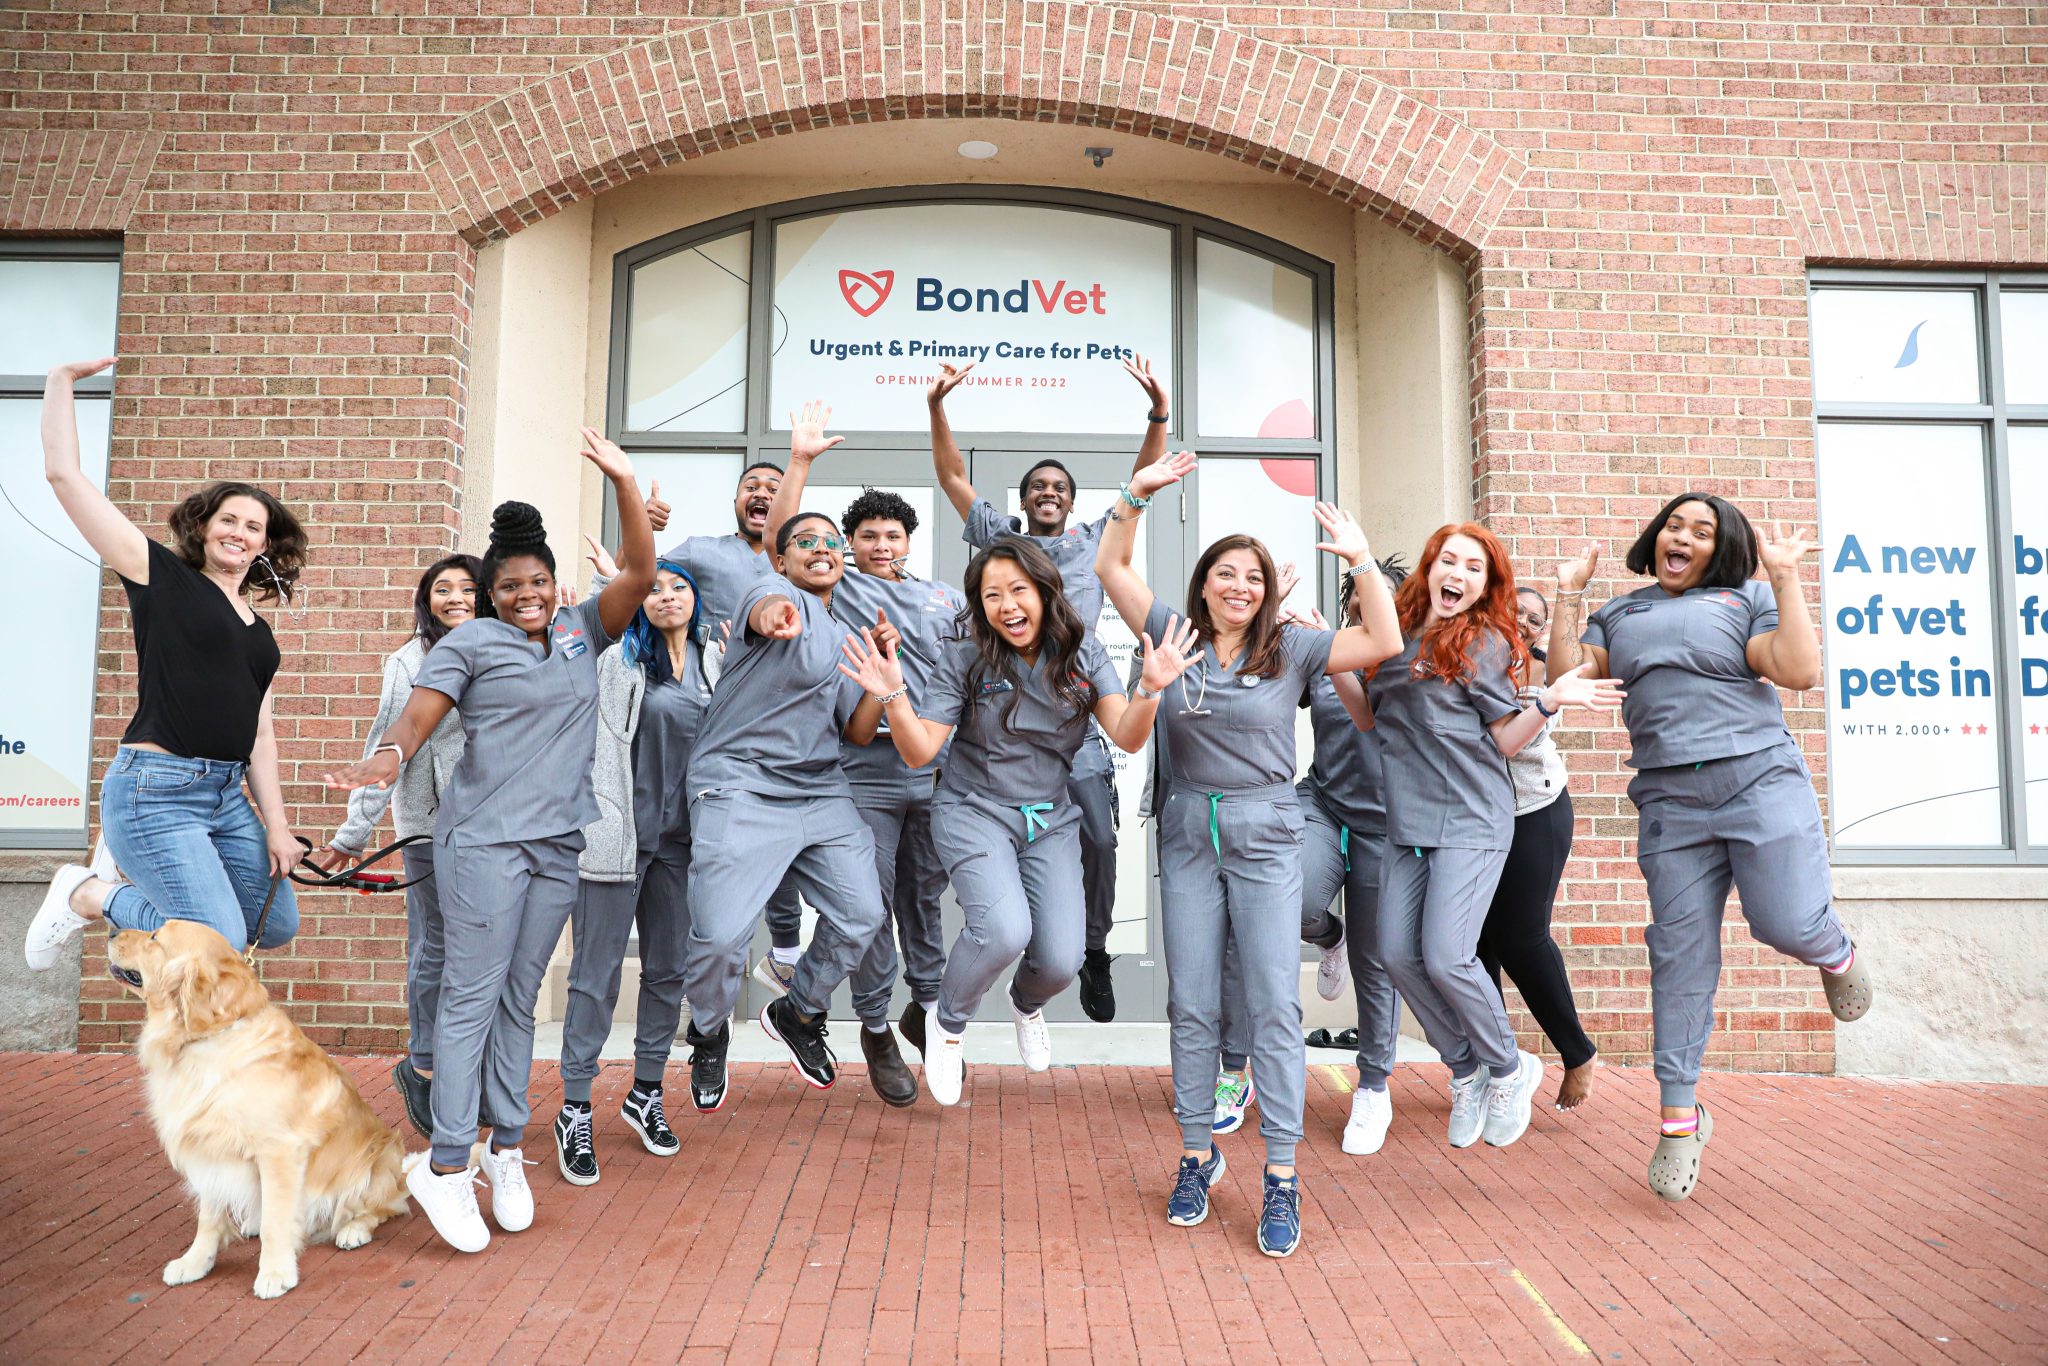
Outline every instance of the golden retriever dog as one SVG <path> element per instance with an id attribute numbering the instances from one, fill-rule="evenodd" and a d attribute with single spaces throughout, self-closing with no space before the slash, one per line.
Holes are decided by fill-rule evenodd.
<path id="1" fill-rule="evenodd" d="M 170 1163 L 184 1180 L 197 1205 L 198 1227 L 190 1249 L 163 1269 L 166 1285 L 185 1285 L 209 1274 L 223 1242 L 254 1229 L 261 1235 L 255 1295 L 268 1299 L 283 1295 L 298 1283 L 298 1253 L 306 1241 L 328 1240 L 344 1251 L 366 1245 L 378 1223 L 408 1211 L 401 1140 L 367 1107 L 350 1078 L 277 1007 L 245 960 L 217 931 L 194 922 L 172 920 L 153 933 L 126 931 L 115 935 L 108 954 L 117 976 L 143 997 L 148 1011 L 138 1047 L 152 1118 Z"/>

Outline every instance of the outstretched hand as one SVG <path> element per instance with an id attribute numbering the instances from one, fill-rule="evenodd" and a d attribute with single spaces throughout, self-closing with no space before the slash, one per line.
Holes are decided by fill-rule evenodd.
<path id="1" fill-rule="evenodd" d="M 331 788 L 352 790 L 375 785 L 380 789 L 388 788 L 398 775 L 400 765 L 397 754 L 389 749 L 380 749 L 369 758 L 324 775 L 324 784 Z"/>
<path id="2" fill-rule="evenodd" d="M 617 564 L 609 552 L 595 539 L 586 533 L 583 538 L 589 548 L 585 558 L 591 563 L 596 574 L 608 580 L 618 577 L 619 572 Z"/>
<path id="3" fill-rule="evenodd" d="M 630 460 L 619 446 L 605 437 L 594 427 L 585 426 L 580 429 L 584 444 L 581 454 L 610 479 L 632 478 L 632 468 Z"/>
<path id="4" fill-rule="evenodd" d="M 778 640 L 794 640 L 801 634 L 802 624 L 801 615 L 795 603 L 785 599 L 779 599 L 766 605 L 759 633 L 767 639 Z"/>
<path id="5" fill-rule="evenodd" d="M 1581 664 L 1566 673 L 1544 690 L 1547 699 L 1545 705 L 1554 711 L 1570 706 L 1612 708 L 1620 705 L 1626 696 L 1620 680 L 1611 678 L 1586 678 L 1584 674 L 1589 665 Z"/>
<path id="6" fill-rule="evenodd" d="M 72 383 L 99 373 L 116 364 L 116 357 L 109 356 L 93 360 L 61 363 L 50 370 L 49 375 L 53 378 L 61 377 Z"/>
<path id="7" fill-rule="evenodd" d="M 1335 554 L 1355 566 L 1371 559 L 1369 542 L 1362 528 L 1351 514 L 1336 505 L 1319 501 L 1314 506 L 1314 516 L 1329 538 L 1315 547 L 1320 551 Z"/>
<path id="8" fill-rule="evenodd" d="M 1775 577 L 1781 574 L 1797 574 L 1801 561 L 1815 547 L 1797 527 L 1789 529 L 1785 523 L 1777 523 L 1774 528 L 1775 534 L 1773 538 L 1760 544 L 1758 548 L 1759 558 L 1768 574 Z"/>
<path id="9" fill-rule="evenodd" d="M 928 403 L 935 405 L 940 404 L 964 379 L 975 366 L 975 361 L 959 368 L 942 360 L 939 364 L 941 373 L 928 387 L 927 393 Z"/>
<path id="10" fill-rule="evenodd" d="M 843 436 L 826 437 L 823 430 L 829 425 L 832 409 L 821 401 L 814 400 L 805 404 L 801 412 L 791 414 L 791 460 L 812 460 L 845 440 Z"/>
<path id="11" fill-rule="evenodd" d="M 1169 412 L 1168 398 L 1162 381 L 1154 375 L 1150 361 L 1138 354 L 1134 359 L 1123 361 L 1123 368 L 1145 391 L 1150 402 L 1151 413 L 1164 416 Z"/>
<path id="12" fill-rule="evenodd" d="M 1150 692 L 1159 692 L 1185 672 L 1199 655 L 1198 632 L 1191 621 L 1176 615 L 1170 615 L 1160 641 L 1155 644 L 1147 633 L 1141 632 L 1140 640 L 1144 653 L 1139 683 Z"/>
<path id="13" fill-rule="evenodd" d="M 1560 563 L 1556 570 L 1557 585 L 1560 592 L 1570 593 L 1582 591 L 1590 581 L 1599 558 L 1599 546 L 1589 541 L 1578 558 Z"/>
<path id="14" fill-rule="evenodd" d="M 892 639 L 885 647 L 872 628 L 864 628 L 858 635 L 849 633 L 842 644 L 843 659 L 838 665 L 839 671 L 860 686 L 872 697 L 881 697 L 904 687 L 902 669 L 896 655 L 895 643 Z"/>
<path id="15" fill-rule="evenodd" d="M 1164 455 L 1157 461 L 1143 467 L 1133 475 L 1130 485 L 1132 494 L 1139 498 L 1149 498 L 1162 489 L 1184 478 L 1196 468 L 1197 458 L 1193 452 L 1184 451 Z"/>

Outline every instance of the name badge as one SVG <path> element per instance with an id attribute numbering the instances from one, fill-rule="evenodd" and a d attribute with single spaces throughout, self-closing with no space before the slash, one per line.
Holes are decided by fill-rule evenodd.
<path id="1" fill-rule="evenodd" d="M 580 630 L 563 630 L 558 628 L 555 635 L 556 644 L 568 659 L 578 658 L 587 652 L 588 644 Z"/>
<path id="2" fill-rule="evenodd" d="M 979 693 L 983 696 L 1013 691 L 1013 685 L 1007 680 L 997 680 L 993 681 L 985 681 L 979 685 Z"/>

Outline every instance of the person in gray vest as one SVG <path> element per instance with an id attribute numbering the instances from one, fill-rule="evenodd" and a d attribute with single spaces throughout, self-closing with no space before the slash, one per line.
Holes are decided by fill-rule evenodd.
<path id="1" fill-rule="evenodd" d="M 1798 577 L 1810 542 L 1781 528 L 1776 540 L 1763 544 L 1740 509 L 1714 494 L 1688 492 L 1675 497 L 1646 525 L 1626 555 L 1626 568 L 1655 581 L 1607 602 L 1580 625 L 1583 595 L 1598 560 L 1596 546 L 1561 566 L 1546 668 L 1554 680 L 1583 665 L 1619 677 L 1629 690 L 1621 715 L 1631 742 L 1629 796 L 1639 813 L 1636 857 L 1649 893 L 1651 922 L 1644 933 L 1651 966 L 1654 1065 L 1662 1107 L 1661 1133 L 1647 1172 L 1650 1189 L 1665 1200 L 1683 1200 L 1694 1190 L 1714 1122 L 1695 1094 L 1721 966 L 1722 923 L 1731 883 L 1755 939 L 1817 970 L 1832 1013 L 1847 1022 L 1868 1012 L 1875 984 L 1834 910 L 1826 839 L 1808 769 L 1784 718 L 1776 687 L 1805 690 L 1822 682 L 1821 646 Z"/>
<path id="2" fill-rule="evenodd" d="M 1452 1099 L 1448 1136 L 1453 1147 L 1512 1145 L 1526 1132 L 1543 1069 L 1539 1059 L 1517 1048 L 1500 994 L 1476 956 L 1480 932 L 1512 840 L 1514 800 L 1507 764 L 1565 705 L 1615 705 L 1621 699 L 1611 680 L 1588 680 L 1575 673 L 1561 677 L 1526 705 L 1518 699 L 1512 669 L 1527 656 L 1515 626 L 1515 585 L 1504 547 L 1489 530 L 1470 522 L 1445 525 L 1433 533 L 1396 599 L 1405 643 L 1400 654 L 1368 673 L 1367 702 L 1381 745 L 1389 830 L 1380 886 L 1380 952 L 1396 986 L 1450 1070 Z"/>
<path id="3" fill-rule="evenodd" d="M 571 917 L 572 949 L 560 1066 L 565 1101 L 553 1127 L 559 1170 L 571 1184 L 594 1185 L 601 1175 L 593 1135 L 592 1086 L 613 1021 L 628 943 L 637 928 L 639 960 L 634 1079 L 620 1114 L 651 1154 L 672 1157 L 681 1145 L 666 1121 L 663 1078 L 681 1024 L 684 962 L 689 930 L 688 877 L 691 853 L 686 762 L 718 677 L 722 647 L 708 638 L 692 580 L 679 563 L 658 560 L 654 584 L 620 641 L 599 658 L 598 676 L 599 729 L 591 779 L 601 816 L 585 830 L 576 904 Z M 608 577 L 617 571 L 604 556 L 597 566 Z"/>
<path id="4" fill-rule="evenodd" d="M 755 580 L 775 573 L 768 551 L 770 509 L 783 477 L 783 469 L 769 460 L 751 462 L 742 472 L 733 496 L 734 532 L 728 535 L 687 537 L 675 543 L 662 557 L 683 567 L 700 590 L 700 613 L 710 639 L 723 640 L 726 628 L 738 628 L 732 617 L 741 596 Z M 801 950 L 801 908 L 794 883 L 786 879 L 769 897 L 764 911 L 771 938 L 771 952 L 756 965 L 754 978 L 777 995 L 788 991 Z M 649 511 L 656 533 L 665 529 L 671 508 L 658 497 L 658 484 L 650 490 Z"/>
<path id="5" fill-rule="evenodd" d="M 477 1205 L 468 1164 L 482 1113 L 493 1131 L 482 1165 L 492 1189 L 493 1218 L 508 1233 L 530 1227 L 534 1209 L 521 1149 L 528 1108 L 535 1006 L 545 970 L 576 899 L 582 830 L 599 815 L 590 780 L 597 732 L 597 658 L 638 611 L 656 573 L 652 533 L 628 457 L 594 429 L 585 427 L 585 454 L 613 484 L 622 527 L 621 574 L 591 599 L 562 611 L 553 558 L 538 511 L 520 502 L 497 507 L 482 572 L 489 612 L 454 629 L 429 652 L 405 707 L 372 757 L 328 776 L 331 787 L 388 786 L 453 708 L 459 715 L 467 742 L 436 815 L 435 862 L 445 929 L 446 961 L 436 1023 L 432 1156 L 408 1170 L 407 1187 L 444 1240 L 461 1251 L 480 1251 L 491 1239 Z"/>
<path id="6" fill-rule="evenodd" d="M 844 573 L 845 541 L 830 516 L 801 512 L 782 522 L 774 537 L 781 575 L 756 581 L 739 600 L 720 683 L 689 758 L 690 820 L 694 838 L 689 887 L 691 924 L 685 982 L 691 1017 L 692 1103 L 706 1113 L 724 1105 L 728 1086 L 726 1061 L 745 955 L 766 896 L 789 875 L 820 914 L 817 927 L 797 966 L 790 991 L 767 1002 L 759 1018 L 767 1034 L 789 1048 L 797 1073 L 813 1087 L 828 1088 L 836 1080 L 836 1060 L 826 1038 L 825 1015 L 833 991 L 852 971 L 885 921 L 872 833 L 856 808 L 838 753 L 847 717 L 836 670 L 846 632 L 831 616 L 831 600 Z M 821 438 L 822 419 L 798 426 L 793 448 Z"/>
<path id="7" fill-rule="evenodd" d="M 348 795 L 346 820 L 324 850 L 310 856 L 310 861 L 328 873 L 362 857 L 387 807 L 391 808 L 397 839 L 429 838 L 402 850 L 408 924 L 406 974 L 408 1053 L 392 1071 L 409 1122 L 425 1137 L 431 1138 L 431 1080 L 434 1068 L 434 1026 L 445 959 L 444 930 L 435 882 L 431 839 L 441 793 L 447 788 L 465 745 L 459 719 L 452 711 L 434 730 L 420 752 L 402 766 L 395 786 L 359 788 Z M 377 711 L 365 741 L 364 758 L 373 756 L 410 695 L 428 650 L 457 626 L 475 617 L 482 566 L 476 556 L 458 553 L 439 559 L 424 572 L 414 595 L 414 635 L 386 660 Z"/>
<path id="8" fill-rule="evenodd" d="M 1374 665 L 1400 647 L 1393 607 L 1358 523 L 1331 505 L 1317 503 L 1314 515 L 1329 537 L 1318 549 L 1341 556 L 1362 577 L 1362 624 L 1331 632 L 1281 622 L 1276 570 L 1264 544 L 1246 535 L 1225 536 L 1201 553 L 1186 589 L 1186 615 L 1196 628 L 1200 653 L 1159 708 L 1166 793 L 1157 817 L 1173 1081 L 1184 1146 L 1167 1215 L 1172 1224 L 1197 1225 L 1208 1216 L 1210 1188 L 1225 1168 L 1212 1137 L 1214 1085 L 1220 1058 L 1226 947 L 1235 938 L 1245 987 L 1249 1050 L 1264 1093 L 1260 1120 L 1267 1153 L 1257 1242 L 1269 1256 L 1291 1256 L 1301 1238 L 1299 1183 L 1293 1160 L 1302 1134 L 1306 1068 L 1298 987 L 1298 944 L 1302 918 L 1303 813 L 1295 787 L 1297 703 L 1315 678 Z M 1131 566 L 1137 519 L 1154 496 L 1194 470 L 1195 455 L 1181 452 L 1139 470 L 1121 493 L 1102 538 L 1095 566 L 1105 592 L 1121 616 L 1157 640 L 1173 612 Z"/>
<path id="9" fill-rule="evenodd" d="M 900 1107 L 915 1103 L 918 1085 L 889 1028 L 888 1011 L 900 967 L 911 997 L 900 1020 L 903 1038 L 924 1055 L 926 1016 L 937 1002 L 946 959 L 940 910 L 947 876 L 931 835 L 932 790 L 944 753 L 921 766 L 909 767 L 893 745 L 841 741 L 840 758 L 858 811 L 875 837 L 878 880 L 894 934 L 886 927 L 874 939 L 849 980 L 871 1084 L 883 1102 Z M 964 601 L 958 590 L 941 582 L 915 579 L 905 567 L 919 519 L 906 500 L 888 491 L 867 489 L 849 505 L 840 523 L 851 545 L 852 569 L 842 576 L 830 599 L 829 615 L 850 633 L 877 626 L 893 628 L 911 703 L 919 706 L 945 641 L 960 631 L 957 619 Z M 769 515 L 771 535 L 800 508 L 814 457 L 835 444 L 822 436 L 830 410 L 814 407 L 793 418 L 792 458 Z M 859 691 L 849 680 L 840 682 L 850 693 L 843 706 L 858 705 Z"/>
<path id="10" fill-rule="evenodd" d="M 1006 534 L 1028 534 L 1051 558 L 1087 634 L 1095 635 L 1104 597 L 1093 563 L 1106 518 L 1070 526 L 1076 489 L 1074 477 L 1058 459 L 1039 460 L 1019 481 L 1022 520 L 1003 514 L 976 492 L 944 409 L 945 397 L 961 384 L 974 365 L 956 367 L 940 362 L 941 375 L 927 389 L 935 471 L 942 489 L 965 523 L 963 539 L 982 550 Z M 1070 773 L 1069 796 L 1080 814 L 1084 885 L 1088 906 L 1086 955 L 1079 976 L 1079 997 L 1085 1013 L 1098 1022 L 1113 1021 L 1116 1009 L 1108 941 L 1115 917 L 1117 802 L 1113 768 L 1100 736 L 1091 729 Z M 1170 411 L 1165 389 L 1143 356 L 1123 365 L 1148 397 L 1147 427 L 1132 471 L 1154 463 L 1165 453 Z"/>
<path id="11" fill-rule="evenodd" d="M 907 764 L 924 768 L 952 741 L 933 802 L 933 836 L 963 909 L 965 924 L 946 962 L 930 1049 L 924 1050 L 927 1084 L 942 1107 L 958 1104 L 963 1090 L 965 1027 L 1002 971 L 1018 964 L 1008 995 L 1021 1058 L 1031 1071 L 1049 1069 L 1052 1050 L 1042 1008 L 1074 979 L 1086 943 L 1076 805 L 1064 799 L 1067 771 L 1093 717 L 1127 753 L 1143 747 L 1161 690 L 1186 667 L 1194 632 L 1176 620 L 1162 625 L 1157 649 L 1148 635 L 1137 701 L 1129 701 L 1101 642 L 1083 632 L 1049 557 L 1028 538 L 1004 536 L 969 562 L 967 633 L 946 642 L 920 708 L 911 703 L 897 649 L 877 646 L 872 630 L 848 640 L 841 671 L 863 691 L 846 733 L 856 743 L 871 739 L 886 716 L 893 747 Z"/>

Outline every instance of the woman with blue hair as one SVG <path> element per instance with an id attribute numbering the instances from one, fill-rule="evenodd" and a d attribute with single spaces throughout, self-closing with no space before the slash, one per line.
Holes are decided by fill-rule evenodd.
<path id="1" fill-rule="evenodd" d="M 559 1169 L 572 1184 L 589 1185 L 600 1179 L 592 1132 L 592 1085 L 614 1016 L 628 941 L 637 925 L 640 963 L 634 1082 L 621 1114 L 649 1152 L 665 1158 L 679 1151 L 679 1141 L 666 1122 L 662 1096 L 664 1072 L 682 1019 L 684 959 L 690 928 L 687 882 L 692 850 L 685 767 L 718 674 L 723 647 L 708 644 L 696 581 L 681 562 L 658 559 L 654 584 L 618 643 L 600 657 L 598 668 L 598 736 L 591 777 L 601 815 L 585 829 L 577 900 L 571 917 L 573 953 L 561 1056 L 564 1103 L 554 1125 Z M 617 573 L 608 556 L 592 541 L 592 561 L 604 577 Z"/>

